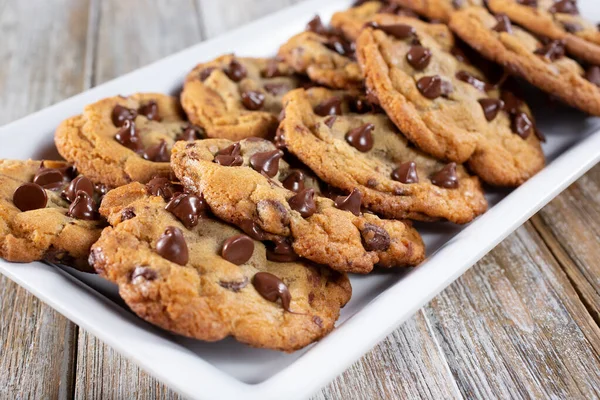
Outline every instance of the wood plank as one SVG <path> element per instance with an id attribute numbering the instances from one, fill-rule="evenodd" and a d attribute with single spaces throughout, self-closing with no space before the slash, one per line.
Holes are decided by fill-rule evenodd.
<path id="1" fill-rule="evenodd" d="M 8 1 L 0 2 L 0 59 L 2 63 L 0 70 L 0 125 L 21 117 L 84 90 L 84 68 L 88 6 L 88 1 L 78 0 L 32 0 L 26 2 Z M 73 390 L 73 373 L 77 327 L 52 309 L 3 276 L 0 276 L 0 389 L 0 398 L 68 398 Z"/>
<path id="2" fill-rule="evenodd" d="M 580 300 L 577 293 L 531 223 L 527 223 L 429 304 L 425 309 L 426 316 L 430 320 L 447 358 L 461 393 L 468 398 L 598 398 L 600 393 L 600 330 Z"/>

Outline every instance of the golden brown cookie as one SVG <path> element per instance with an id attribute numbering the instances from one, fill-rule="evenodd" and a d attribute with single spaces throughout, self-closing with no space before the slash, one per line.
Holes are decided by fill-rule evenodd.
<path id="1" fill-rule="evenodd" d="M 278 124 L 277 117 L 281 109 L 281 98 L 288 91 L 297 87 L 301 81 L 291 68 L 276 59 L 252 58 L 242 58 L 231 55 L 224 55 L 210 62 L 199 64 L 187 76 L 181 99 L 183 107 L 192 122 L 204 128 L 208 137 L 223 138 L 238 140 L 248 137 L 272 137 Z"/>
<path id="2" fill-rule="evenodd" d="M 450 15 L 455 11 L 470 6 L 483 6 L 486 0 L 392 0 L 393 3 L 407 8 L 413 10 L 419 14 L 424 16 L 431 20 L 446 22 L 450 19 Z"/>
<path id="3" fill-rule="evenodd" d="M 526 104 L 488 82 L 477 68 L 462 58 L 454 57 L 450 32 L 442 25 L 430 24 L 410 18 L 394 17 L 395 25 L 379 25 L 378 29 L 371 27 L 364 30 L 357 41 L 357 54 L 365 75 L 368 88 L 401 131 L 424 151 L 438 158 L 460 163 L 467 162 L 470 168 L 485 181 L 493 185 L 508 186 L 518 186 L 544 167 L 544 158 L 532 116 Z M 442 29 L 447 30 L 446 41 L 440 41 L 430 33 Z M 398 32 L 404 26 L 404 36 L 393 35 L 395 28 Z"/>
<path id="4" fill-rule="evenodd" d="M 323 196 L 314 181 L 304 179 L 305 173 L 291 168 L 282 158 L 283 152 L 266 140 L 249 139 L 238 142 L 209 139 L 187 144 L 181 143 L 174 147 L 171 165 L 175 174 L 186 188 L 196 193 L 202 193 L 212 212 L 218 217 L 241 228 L 256 239 L 273 241 L 271 256 L 292 260 L 300 256 L 342 272 L 369 273 L 376 264 L 383 267 L 415 266 L 425 258 L 424 245 L 418 233 L 411 225 L 401 221 L 383 220 L 371 213 L 361 211 L 361 195 L 358 191 L 349 197 L 341 196 L 335 200 Z"/>
<path id="5" fill-rule="evenodd" d="M 286 351 L 298 350 L 332 331 L 341 309 L 350 299 L 351 287 L 346 275 L 304 262 L 274 262 L 267 260 L 263 243 L 251 239 L 235 228 L 205 215 L 202 199 L 190 194 L 179 193 L 167 203 L 161 196 L 152 196 L 141 183 L 133 183 L 113 190 L 105 196 L 100 212 L 107 217 L 112 227 L 106 228 L 92 250 L 90 261 L 99 274 L 118 285 L 120 295 L 136 314 L 147 321 L 171 332 L 206 341 L 217 341 L 229 336 L 253 346 Z"/>
<path id="6" fill-rule="evenodd" d="M 0 160 L 0 256 L 8 261 L 19 262 L 29 262 L 41 260 L 72 266 L 84 271 L 90 271 L 87 261 L 91 245 L 97 240 L 106 221 L 97 214 L 97 205 L 103 190 L 94 186 L 90 180 L 80 175 L 69 164 L 59 161 L 24 161 Z"/>
<path id="7" fill-rule="evenodd" d="M 144 93 L 123 97 L 119 96 L 108 98 L 87 106 L 82 115 L 70 118 L 62 122 L 55 133 L 55 143 L 60 154 L 75 165 L 77 169 L 94 181 L 102 183 L 110 187 L 117 187 L 133 181 L 148 182 L 153 176 L 169 174 L 170 149 L 176 140 L 193 140 L 204 136 L 202 130 L 185 121 L 176 98 L 156 93 Z"/>
<path id="8" fill-rule="evenodd" d="M 506 14 L 511 20 L 530 31 L 553 40 L 563 40 L 569 53 L 578 58 L 594 65 L 600 65 L 600 32 L 597 25 L 587 20 L 580 15 L 575 0 L 488 0 L 488 5 L 493 12 Z"/>
<path id="9" fill-rule="evenodd" d="M 364 100 L 359 101 L 322 88 L 314 88 L 307 91 L 300 89 L 291 92 L 284 98 L 285 116 L 280 126 L 279 139 L 284 141 L 287 149 L 315 172 L 322 180 L 347 192 L 357 189 L 363 194 L 362 201 L 364 206 L 387 218 L 408 218 L 422 220 L 444 219 L 457 223 L 466 223 L 485 211 L 487 206 L 478 178 L 470 176 L 463 167 L 454 163 L 446 164 L 426 155 L 409 144 L 384 113 L 371 113 Z"/>
<path id="10" fill-rule="evenodd" d="M 512 24 L 506 16 L 495 17 L 483 8 L 473 7 L 453 13 L 450 23 L 451 29 L 466 42 L 486 57 L 504 66 L 508 72 L 524 79 L 568 104 L 592 115 L 600 115 L 600 88 L 596 85 L 600 84 L 600 69 L 596 68 L 586 72 L 577 62 L 565 56 L 562 41 L 541 42 L 528 32 Z"/>

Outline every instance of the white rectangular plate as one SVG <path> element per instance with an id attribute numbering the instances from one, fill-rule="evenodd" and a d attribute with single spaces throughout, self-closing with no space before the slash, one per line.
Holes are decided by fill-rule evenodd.
<path id="1" fill-rule="evenodd" d="M 291 354 L 249 348 L 230 339 L 217 343 L 205 343 L 169 334 L 142 321 L 124 307 L 115 286 L 97 277 L 39 263 L 13 264 L 0 260 L 0 271 L 67 317 L 122 353 L 174 389 L 191 398 L 206 399 L 222 398 L 275 399 L 305 398 L 339 374 L 442 290 L 561 191 L 600 160 L 600 120 L 549 103 L 535 91 L 531 100 L 540 128 L 549 137 L 544 147 L 549 165 L 524 185 L 513 191 L 495 191 L 489 194 L 491 209 L 468 226 L 460 227 L 442 223 L 418 225 L 428 247 L 429 258 L 418 268 L 408 271 L 384 271 L 365 276 L 352 276 L 353 298 L 343 311 L 337 327 L 329 336 L 307 349 Z M 307 21 L 318 12 L 327 21 L 333 12 L 348 7 L 351 0 L 309 0 L 260 20 L 216 39 L 205 42 L 62 102 L 0 129 L 3 145 L 0 149 L 0 158 L 27 159 L 53 158 L 57 156 L 53 146 L 53 130 L 65 118 L 80 113 L 86 104 L 113 95 L 149 91 L 176 93 L 186 73 L 196 64 L 227 52 L 251 56 L 269 56 L 274 54 L 281 43 L 304 28 Z M 595 0 L 579 0 L 584 14 L 596 21 L 600 19 L 600 7 Z"/>

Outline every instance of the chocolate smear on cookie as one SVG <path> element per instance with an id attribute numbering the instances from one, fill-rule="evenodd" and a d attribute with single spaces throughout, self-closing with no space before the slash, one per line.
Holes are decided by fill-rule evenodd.
<path id="1" fill-rule="evenodd" d="M 284 310 L 290 312 L 291 294 L 287 286 L 279 278 L 272 274 L 267 272 L 259 272 L 252 278 L 252 283 L 259 294 L 267 300 L 275 303 L 277 300 L 281 300 L 281 304 Z"/>
<path id="2" fill-rule="evenodd" d="M 162 257 L 170 261 L 180 265 L 186 265 L 189 259 L 189 254 L 187 245 L 182 231 L 178 227 L 169 226 L 159 238 L 156 244 L 156 252 Z"/>
<path id="3" fill-rule="evenodd" d="M 240 281 L 219 281 L 219 285 L 224 288 L 230 290 L 234 292 L 238 292 L 242 289 L 248 285 L 249 281 L 247 277 L 245 277 Z"/>
<path id="4" fill-rule="evenodd" d="M 254 241 L 246 235 L 241 234 L 229 238 L 224 242 L 221 251 L 221 256 L 228 261 L 234 264 L 239 265 L 246 263 L 252 256 L 254 249 Z"/>
<path id="5" fill-rule="evenodd" d="M 39 185 L 35 183 L 24 183 L 17 188 L 13 194 L 13 203 L 20 211 L 24 212 L 37 209 L 45 208 L 48 200 L 45 190 Z"/>
<path id="6" fill-rule="evenodd" d="M 411 161 L 412 162 L 406 162 L 401 164 L 396 168 L 392 171 L 391 176 L 392 179 L 406 184 L 414 183 L 418 183 L 418 177 L 416 167 L 416 163 Z"/>

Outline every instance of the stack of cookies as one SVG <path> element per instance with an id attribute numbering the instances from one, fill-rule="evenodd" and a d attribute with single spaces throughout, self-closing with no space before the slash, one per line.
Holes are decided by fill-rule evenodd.
<path id="1" fill-rule="evenodd" d="M 140 317 L 171 332 L 212 342 L 229 336 L 253 346 L 289 351 L 300 349 L 329 333 L 351 295 L 348 273 L 367 274 L 377 268 L 415 267 L 426 258 L 423 241 L 411 221 L 447 221 L 464 225 L 487 210 L 482 185 L 518 187 L 544 167 L 543 137 L 527 104 L 519 95 L 517 79 L 525 80 L 589 114 L 600 115 L 600 32 L 578 15 L 574 0 L 489 0 L 485 7 L 482 0 L 398 0 L 363 2 L 333 16 L 329 27 L 316 16 L 304 31 L 289 39 L 272 59 L 244 58 L 228 54 L 196 66 L 186 77 L 180 99 L 154 92 L 108 98 L 87 106 L 80 115 L 67 119 L 56 129 L 55 145 L 66 161 L 0 161 L 1 200 L 0 255 L 11 262 L 43 260 L 94 272 L 115 283 L 126 304 Z"/>

